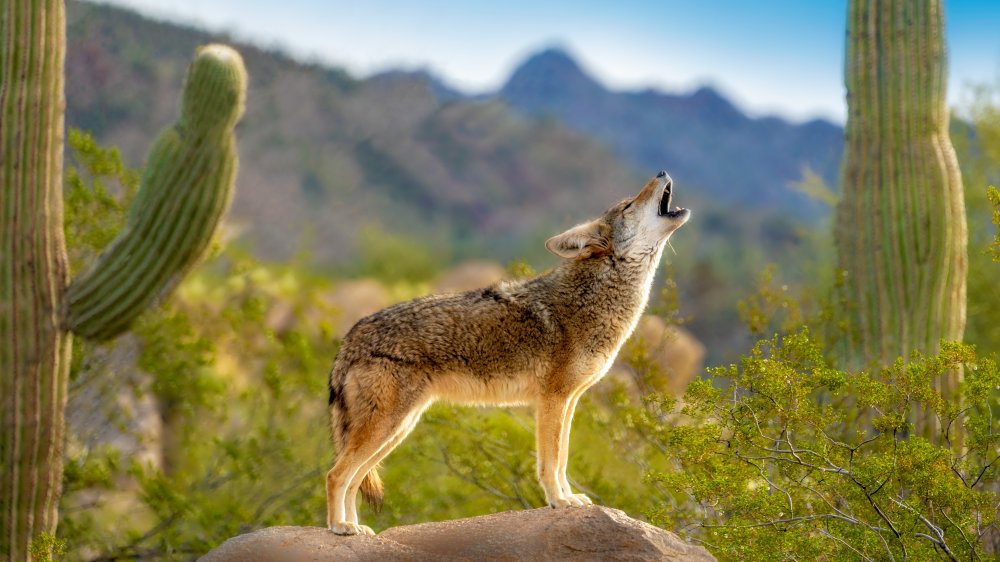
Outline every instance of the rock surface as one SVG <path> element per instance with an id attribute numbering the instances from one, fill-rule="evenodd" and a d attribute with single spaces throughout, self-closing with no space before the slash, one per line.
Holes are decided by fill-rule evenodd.
<path id="1" fill-rule="evenodd" d="M 437 561 L 448 562 L 488 560 L 493 561 L 650 561 L 707 562 L 716 560 L 704 548 L 686 543 L 674 534 L 629 517 L 619 510 L 598 506 L 584 508 L 559 510 L 547 508 L 508 512 L 450 521 L 403 526 L 389 529 L 376 536 L 339 537 L 320 527 L 272 527 L 230 539 L 201 558 L 202 562 L 305 561 Z"/>

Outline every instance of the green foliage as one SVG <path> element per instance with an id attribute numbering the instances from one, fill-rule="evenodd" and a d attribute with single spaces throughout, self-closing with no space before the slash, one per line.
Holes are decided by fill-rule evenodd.
<path id="1" fill-rule="evenodd" d="M 142 342 L 142 349 L 136 363 L 137 368 L 152 375 L 153 379 L 152 389 L 160 401 L 167 404 L 182 404 L 190 411 L 211 404 L 223 391 L 225 383 L 212 373 L 211 367 L 215 361 L 213 343 L 194 329 L 191 318 L 186 314 L 175 309 L 166 309 L 162 313 L 144 316 L 134 328 L 134 333 Z"/>
<path id="2" fill-rule="evenodd" d="M 132 368 L 148 374 L 164 425 L 159 449 L 163 458 L 162 468 L 129 460 L 107 460 L 94 451 L 83 451 L 70 461 L 63 507 L 76 505 L 73 491 L 109 488 L 103 499 L 86 511 L 68 509 L 60 533 L 74 548 L 74 558 L 86 552 L 99 552 L 106 556 L 176 559 L 188 559 L 249 528 L 277 524 L 317 524 L 323 511 L 322 476 L 331 457 L 325 409 L 325 374 L 336 351 L 330 321 L 335 313 L 320 297 L 328 288 L 325 283 L 285 268 L 263 266 L 233 250 L 208 265 L 181 287 L 175 303 L 144 315 L 133 331 L 141 350 Z M 116 497 L 109 489 L 129 490 L 127 501 Z M 129 519 L 122 521 L 122 509 L 128 509 Z"/>
<path id="3" fill-rule="evenodd" d="M 30 547 L 31 558 L 35 562 L 52 562 L 60 559 L 60 557 L 66 553 L 66 546 L 65 542 L 58 539 L 51 533 L 43 532 L 32 540 Z"/>
<path id="4" fill-rule="evenodd" d="M 71 273 L 76 273 L 87 263 L 91 263 L 101 249 L 107 246 L 121 230 L 124 225 L 124 211 L 129 205 L 138 187 L 140 173 L 125 166 L 117 148 L 101 148 L 90 133 L 71 128 L 68 132 L 69 158 L 65 172 L 64 201 L 64 229 Z"/>
<path id="5" fill-rule="evenodd" d="M 839 201 L 839 197 L 835 189 L 828 185 L 825 180 L 808 165 L 802 165 L 802 178 L 800 181 L 791 183 L 790 188 L 794 191 L 804 194 L 813 200 L 818 201 L 831 208 L 835 208 Z"/>
<path id="6" fill-rule="evenodd" d="M 508 263 L 505 268 L 506 274 L 510 277 L 517 279 L 522 279 L 534 277 L 538 272 L 527 262 L 523 260 L 515 260 Z"/>
<path id="7" fill-rule="evenodd" d="M 325 371 L 336 350 L 327 319 L 335 315 L 318 295 L 327 286 L 310 277 L 281 268 L 267 268 L 232 250 L 183 286 L 179 303 L 145 313 L 132 332 L 140 350 L 133 363 L 114 367 L 144 372 L 164 423 L 161 443 L 162 469 L 121 456 L 114 447 L 103 445 L 74 448 L 66 464 L 60 538 L 70 545 L 69 559 L 91 558 L 97 554 L 115 557 L 188 558 L 239 532 L 246 521 L 268 521 L 272 511 L 295 511 L 301 524 L 313 523 L 318 509 L 303 511 L 300 500 L 305 489 L 315 505 L 321 501 L 314 487 L 302 484 L 319 473 L 329 453 L 322 404 Z M 74 131 L 70 133 L 77 164 L 67 175 L 67 231 L 76 234 L 69 239 L 71 254 L 84 260 L 101 249 L 111 231 L 104 226 L 124 224 L 127 198 L 134 192 L 134 173 L 123 168 L 115 150 L 98 149 L 87 135 Z M 71 378 L 82 384 L 92 383 L 94 377 L 120 377 L 115 371 L 87 373 L 92 358 L 127 341 L 100 345 L 85 343 L 76 346 Z M 266 327 L 268 312 L 278 307 L 293 320 L 279 329 Z M 312 423 L 281 423 L 277 420 L 312 419 Z M 308 316 L 311 322 L 306 329 L 295 320 Z M 298 461 L 303 456 L 313 461 L 307 468 Z M 282 425 L 299 429 L 295 433 L 277 429 Z M 304 452 L 296 446 L 302 442 L 312 448 Z M 300 484 L 288 488 L 287 476 Z M 104 187 L 117 181 L 119 190 Z"/>
<path id="8" fill-rule="evenodd" d="M 711 370 L 714 380 L 693 383 L 685 396 L 684 424 L 666 425 L 647 408 L 637 414 L 640 431 L 659 442 L 675 469 L 650 475 L 670 493 L 686 495 L 691 502 L 653 514 L 655 523 L 686 530 L 722 559 L 938 559 L 972 559 L 985 555 L 987 533 L 997 531 L 995 506 L 1000 499 L 991 483 L 997 479 L 996 450 L 1000 441 L 992 416 L 1000 374 L 994 359 L 978 358 L 972 346 L 943 343 L 940 355 L 898 362 L 877 372 L 848 372 L 830 368 L 819 345 L 804 331 L 761 341 L 739 363 Z M 940 422 L 942 447 L 914 435 L 907 420 L 910 410 L 926 410 Z M 935 389 L 935 382 L 963 365 L 966 373 L 959 399 L 948 400 Z M 951 440 L 960 430 L 966 436 L 964 447 L 951 446 Z M 871 426 L 857 425 L 857 411 L 867 414 Z"/>
<path id="9" fill-rule="evenodd" d="M 779 328 L 786 329 L 792 326 L 800 325 L 803 320 L 803 313 L 799 299 L 792 295 L 788 285 L 775 280 L 777 265 L 769 264 L 760 273 L 757 282 L 757 290 L 745 299 L 738 301 L 737 306 L 741 320 L 755 337 L 760 337 Z"/>

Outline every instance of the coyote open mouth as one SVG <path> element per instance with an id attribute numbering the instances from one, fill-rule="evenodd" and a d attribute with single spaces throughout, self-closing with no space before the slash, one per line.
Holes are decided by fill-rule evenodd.
<path id="1" fill-rule="evenodd" d="M 658 205 L 658 215 L 671 218 L 675 218 L 682 213 L 685 209 L 678 207 L 671 211 L 670 209 L 672 201 L 672 180 L 668 180 L 665 186 Z"/>

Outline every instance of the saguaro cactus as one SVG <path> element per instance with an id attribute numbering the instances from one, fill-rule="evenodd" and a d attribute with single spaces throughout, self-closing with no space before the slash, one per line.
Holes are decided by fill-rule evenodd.
<path id="1" fill-rule="evenodd" d="M 959 340 L 964 333 L 967 232 L 961 178 L 948 131 L 943 15 L 942 0 L 851 0 L 849 4 L 846 70 L 848 105 L 842 200 L 838 207 L 835 232 L 840 266 L 845 272 L 846 301 L 856 306 L 849 312 L 856 337 L 852 360 L 856 364 L 885 363 L 914 352 L 935 353 L 941 340 Z M 958 373 L 950 380 L 940 381 L 940 390 L 949 394 L 958 382 Z"/>
<path id="2" fill-rule="evenodd" d="M 61 185 L 63 138 L 63 113 L 64 17 L 62 5 L 28 0 L 6 0 L 0 7 L 0 144 L 0 415 L 3 424 L 0 445 L 0 560 L 25 560 L 30 540 L 41 531 L 52 531 L 56 520 L 56 502 L 60 489 L 63 418 L 70 337 L 60 330 L 58 312 L 66 281 L 66 255 L 62 231 Z"/>
<path id="3" fill-rule="evenodd" d="M 186 78 L 181 120 L 159 135 L 123 233 L 67 291 L 66 255 L 62 229 L 62 178 L 65 30 L 62 0 L 7 0 L 0 5 L 0 169 L 0 424 L 0 560 L 28 560 L 31 542 L 42 533 L 54 531 L 62 471 L 62 451 L 70 330 L 86 337 L 107 338 L 122 332 L 141 310 L 170 287 L 204 252 L 227 206 L 235 179 L 236 153 L 232 130 L 242 111 L 247 77 L 238 53 L 219 44 L 199 49 Z"/>

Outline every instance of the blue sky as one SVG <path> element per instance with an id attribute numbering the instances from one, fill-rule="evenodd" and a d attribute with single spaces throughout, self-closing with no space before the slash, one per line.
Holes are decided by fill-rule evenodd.
<path id="1" fill-rule="evenodd" d="M 571 52 L 583 66 L 610 87 L 624 89 L 651 87 L 670 92 L 686 92 L 706 83 L 717 88 L 752 115 L 777 114 L 797 120 L 821 116 L 842 123 L 845 113 L 842 79 L 846 0 L 622 0 L 612 1 L 578 0 L 424 0 L 107 0 L 154 16 L 229 32 L 240 39 L 281 48 L 297 57 L 342 66 L 360 77 L 391 68 L 428 69 L 459 90 L 475 93 L 496 89 L 527 55 L 544 47 L 559 46 Z M 949 100 L 954 106 L 967 97 L 969 83 L 997 83 L 1000 71 L 1000 0 L 945 0 L 950 61 Z"/>

